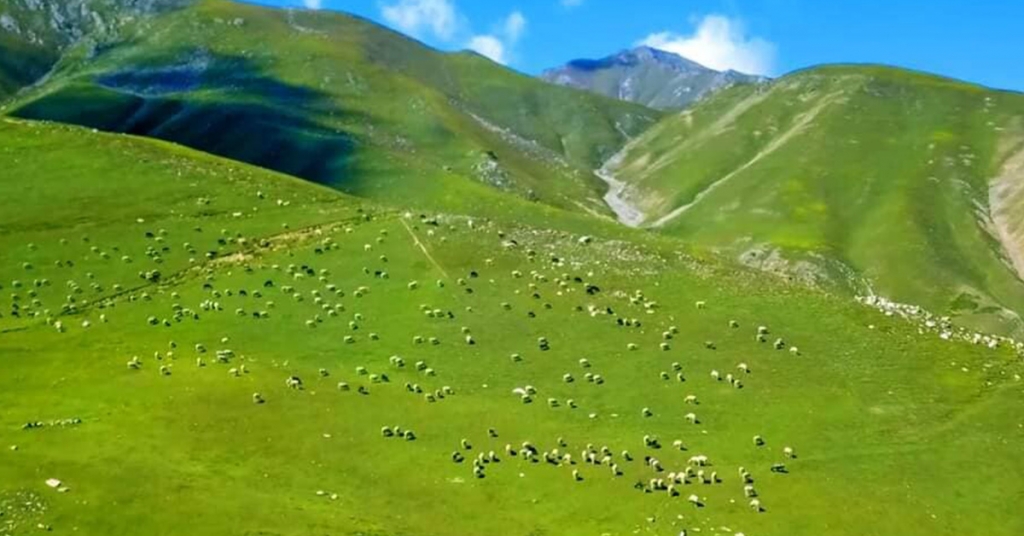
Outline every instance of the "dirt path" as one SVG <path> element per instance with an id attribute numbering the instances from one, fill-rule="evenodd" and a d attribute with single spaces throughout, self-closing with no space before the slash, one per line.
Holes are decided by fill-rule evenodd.
<path id="1" fill-rule="evenodd" d="M 815 106 L 799 116 L 792 126 L 775 138 L 752 158 L 742 165 L 726 175 L 718 179 L 696 194 L 692 200 L 655 221 L 651 226 L 660 227 L 673 220 L 684 213 L 698 203 L 708 195 L 738 175 L 788 143 L 794 137 L 799 134 L 807 127 L 812 124 L 813 120 L 829 105 L 837 100 L 839 93 L 833 93 L 822 98 Z"/>
<path id="2" fill-rule="evenodd" d="M 445 278 L 450 279 L 449 275 L 430 253 L 423 243 L 419 239 L 413 230 L 403 218 L 399 218 L 399 220 L 413 239 L 414 243 L 423 253 L 432 264 L 436 268 L 443 274 Z"/>

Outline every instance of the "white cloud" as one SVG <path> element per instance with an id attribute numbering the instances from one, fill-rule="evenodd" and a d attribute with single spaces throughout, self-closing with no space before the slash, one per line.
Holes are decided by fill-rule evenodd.
<path id="1" fill-rule="evenodd" d="M 457 27 L 458 16 L 454 5 L 448 0 L 398 0 L 397 3 L 382 6 L 381 11 L 383 18 L 389 23 L 399 29 L 411 35 L 418 36 L 425 30 L 429 30 L 437 37 L 444 40 L 451 39 Z"/>
<path id="2" fill-rule="evenodd" d="M 695 32 L 691 35 L 681 35 L 669 32 L 664 32 L 652 34 L 643 39 L 640 44 L 675 53 L 716 70 L 725 70 L 730 69 L 750 74 L 767 75 L 773 72 L 776 50 L 775 45 L 761 38 L 748 36 L 742 23 L 721 15 L 708 15 L 699 21 Z"/>
<path id="3" fill-rule="evenodd" d="M 509 41 L 514 43 L 520 38 L 526 27 L 527 21 L 524 15 L 519 11 L 513 11 L 506 19 L 503 26 L 503 31 L 505 38 Z"/>
<path id="4" fill-rule="evenodd" d="M 322 0 L 303 0 L 303 4 L 305 8 L 310 9 L 317 10 L 321 9 L 322 5 Z"/>
<path id="5" fill-rule="evenodd" d="M 583 4 L 585 0 L 560 0 L 560 4 L 565 8 L 571 9 L 579 6 Z"/>
<path id="6" fill-rule="evenodd" d="M 505 47 L 501 40 L 492 35 L 476 35 L 471 38 L 467 45 L 469 49 L 473 50 L 485 56 L 498 63 L 505 64 L 507 61 Z"/>
<path id="7" fill-rule="evenodd" d="M 520 11 L 512 11 L 494 30 L 491 34 L 480 34 L 472 36 L 466 46 L 498 63 L 507 64 L 513 59 L 511 50 L 526 30 L 527 20 Z"/>

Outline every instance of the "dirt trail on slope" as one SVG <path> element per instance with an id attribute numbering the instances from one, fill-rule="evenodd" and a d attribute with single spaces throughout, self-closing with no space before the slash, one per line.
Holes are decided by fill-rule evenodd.
<path id="1" fill-rule="evenodd" d="M 660 227 L 673 220 L 697 204 L 706 196 L 726 183 L 731 179 L 782 147 L 807 127 L 811 125 L 815 118 L 827 107 L 838 100 L 842 93 L 836 92 L 825 96 L 812 108 L 800 115 L 792 126 L 775 138 L 752 158 L 738 168 L 718 179 L 696 194 L 692 200 L 655 221 L 651 226 Z"/>
<path id="2" fill-rule="evenodd" d="M 989 210 L 996 236 L 1013 266 L 1019 278 L 1024 279 L 1024 140 L 1021 140 L 1017 148 L 1004 162 L 998 176 L 992 180 L 989 189 Z"/>

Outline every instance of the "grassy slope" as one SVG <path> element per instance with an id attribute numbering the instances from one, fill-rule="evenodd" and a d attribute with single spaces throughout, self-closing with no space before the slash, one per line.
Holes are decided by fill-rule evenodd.
<path id="1" fill-rule="evenodd" d="M 114 37 L 125 23 L 145 24 L 144 19 L 152 13 L 172 10 L 185 4 L 191 0 L 7 0 L 0 7 L 0 17 L 6 17 L 6 24 L 0 25 L 0 102 L 14 96 L 18 90 L 35 82 L 45 75 L 60 58 L 62 50 L 87 35 L 86 42 Z"/>
<path id="2" fill-rule="evenodd" d="M 60 126 L 14 123 L 0 120 L 0 285 L 4 286 L 0 322 L 0 528 L 19 534 L 41 524 L 80 534 L 455 534 L 676 534 L 683 528 L 762 535 L 965 534 L 1018 535 L 1024 530 L 1015 505 L 1024 500 L 1021 457 L 1019 358 L 1007 352 L 943 341 L 848 301 L 680 256 L 676 240 L 617 229 L 628 241 L 611 241 L 600 229 L 593 244 L 580 246 L 574 234 L 552 229 L 444 217 L 438 226 L 380 211 L 316 186 L 160 143 Z M 708 454 L 722 484 L 680 486 L 682 497 L 637 492 L 632 484 L 656 476 L 639 461 L 619 461 L 625 475 L 615 479 L 606 466 L 533 464 L 501 455 L 503 445 L 530 440 L 544 452 L 560 437 L 576 461 L 587 443 L 659 458 L 669 472 L 680 469 L 691 454 Z M 461 438 L 472 441 L 467 457 L 494 449 L 502 459 L 477 480 L 467 462 L 449 461 Z M 758 516 L 746 508 L 736 466 L 749 468 L 767 511 Z M 798 357 L 752 340 L 760 323 L 802 350 Z M 710 369 L 733 373 L 741 360 L 752 367 L 740 391 L 708 377 Z M 451 385 L 456 393 L 432 404 L 402 387 L 408 381 L 432 390 Z M 616 327 L 614 317 L 574 311 L 590 304 L 641 320 L 642 327 Z M 787 476 L 768 472 L 786 444 L 798 451 Z M 22 422 L 81 417 L 81 425 L 20 430 Z M 397 424 L 416 431 L 418 440 L 383 439 L 379 427 Z M 536 402 L 524 406 L 510 390 L 529 383 L 539 389 Z M 658 379 L 673 361 L 681 362 L 686 383 Z M 626 298 L 639 290 L 662 305 L 650 312 Z M 582 356 L 607 380 L 603 386 L 585 382 Z M 376 385 L 354 371 L 357 366 L 390 376 L 390 383 Z M 163 284 L 146 284 L 136 273 L 156 269 L 164 274 Z M 176 304 L 199 312 L 199 319 L 172 320 Z M 425 317 L 420 305 L 454 312 L 455 319 Z M 669 325 L 680 327 L 669 351 L 658 350 Z M 237 354 L 229 364 L 216 363 L 212 352 L 227 347 Z M 572 228 L 575 220 L 547 213 L 550 227 Z M 282 384 L 292 374 L 304 378 L 306 390 L 292 391 Z M 55 476 L 72 489 L 63 495 L 42 484 Z M 659 435 L 663 449 L 643 449 L 643 434 Z M 324 277 L 294 277 L 289 266 L 308 268 Z M 413 345 L 412 336 L 439 337 L 440 345 Z M 412 366 L 421 359 L 438 372 L 427 377 Z M 704 509 L 685 503 L 691 492 L 705 499 Z M 574 277 L 601 287 L 589 297 Z M 48 314 L 65 323 L 64 334 L 44 321 Z M 200 310 L 205 300 L 220 302 L 223 312 Z M 470 328 L 477 344 L 465 345 L 460 325 Z M 142 358 L 141 371 L 125 369 L 131 355 Z M 170 327 L 146 325 L 149 316 L 170 320 Z M 59 315 L 70 294 L 78 312 Z M 366 274 L 362 268 L 389 271 L 389 280 Z M 401 370 L 387 362 L 396 353 L 408 362 Z M 227 370 L 245 364 L 249 372 L 236 379 Z M 688 407 L 681 398 L 692 392 L 702 403 Z M 551 351 L 538 351 L 538 336 L 548 337 Z M 219 251 L 220 262 L 204 262 L 205 251 Z M 702 424 L 687 424 L 682 415 L 697 412 Z M 768 445 L 755 449 L 752 435 L 763 434 Z M 689 451 L 673 451 L 675 438 L 684 439 Z M 253 391 L 264 393 L 266 404 L 252 404 Z M 354 391 L 338 392 L 336 382 L 349 381 Z M 519 247 L 502 248 L 499 231 Z M 204 343 L 210 352 L 198 357 L 194 344 Z M 20 303 L 20 319 L 10 316 L 11 304 Z M 293 285 L 302 301 L 283 291 Z M 322 308 L 338 304 L 338 317 Z"/>
<path id="3" fill-rule="evenodd" d="M 474 54 L 443 54 L 369 22 L 337 13 L 277 10 L 219 0 L 205 0 L 190 8 L 158 18 L 155 23 L 93 57 L 78 49 L 62 61 L 52 82 L 24 99 L 15 113 L 23 117 L 51 119 L 162 138 L 341 188 L 347 192 L 404 205 L 439 206 L 455 210 L 486 209 L 486 204 L 470 203 L 481 183 L 564 208 L 608 213 L 600 198 L 605 186 L 589 172 L 624 143 L 625 134 L 637 134 L 660 115 L 649 109 L 547 84 L 513 72 Z M 498 171 L 484 177 L 474 169 L 487 162 L 487 150 L 496 154 Z"/>
<path id="4" fill-rule="evenodd" d="M 1007 157 L 1006 145 L 1014 124 L 1024 112 L 1024 98 L 938 78 L 889 68 L 839 66 L 815 69 L 788 76 L 766 90 L 735 88 L 717 96 L 686 113 L 669 118 L 644 135 L 626 155 L 617 175 L 633 184 L 632 196 L 666 231 L 705 244 L 721 246 L 746 262 L 761 263 L 752 255 L 766 256 L 764 244 L 782 248 L 790 258 L 832 259 L 850 267 L 878 292 L 891 298 L 957 314 L 965 322 L 988 329 L 1019 332 L 1022 325 L 1016 312 L 1024 311 L 1024 286 L 1007 262 L 989 224 L 989 182 Z M 846 276 L 834 265 L 827 264 L 833 278 Z M 692 202 L 692 206 L 674 218 L 669 215 Z"/>

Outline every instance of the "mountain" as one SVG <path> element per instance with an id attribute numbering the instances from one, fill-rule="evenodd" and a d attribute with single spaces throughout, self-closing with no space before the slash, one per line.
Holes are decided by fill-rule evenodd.
<path id="1" fill-rule="evenodd" d="M 0 7 L 0 49 L 5 53 L 0 56 L 0 101 L 14 94 L 17 90 L 42 78 L 57 61 L 66 48 L 84 39 L 111 39 L 126 24 L 139 24 L 140 20 L 151 15 L 180 8 L 192 0 L 5 0 Z"/>
<path id="2" fill-rule="evenodd" d="M 641 214 L 643 225 L 724 251 L 740 262 L 786 272 L 794 277 L 824 280 L 950 314 L 972 326 L 1020 334 L 1024 309 L 1023 204 L 1024 96 L 898 69 L 872 66 L 828 66 L 795 73 L 767 85 L 738 86 L 714 95 L 690 110 L 670 116 L 630 144 L 604 170 L 620 183 L 617 199 Z"/>
<path id="3" fill-rule="evenodd" d="M 442 53 L 368 21 L 336 12 L 274 9 L 220 0 L 203 0 L 124 27 L 115 37 L 85 40 L 67 49 L 45 82 L 19 95 L 8 107 L 18 117 L 69 122 L 105 130 L 156 137 L 336 187 L 353 194 L 398 204 L 462 210 L 474 205 L 498 214 L 508 198 L 494 195 L 500 191 L 568 210 L 610 214 L 601 199 L 605 185 L 591 171 L 619 148 L 659 119 L 661 113 L 644 107 L 550 85 L 512 71 L 474 53 Z"/>
<path id="4" fill-rule="evenodd" d="M 383 208 L 323 186 L 163 142 L 69 126 L 1 118 L 0 128 L 0 357 L 0 505 L 5 533 L 272 535 L 626 534 L 643 525 L 656 534 L 859 535 L 868 534 L 1017 536 L 1022 528 L 1016 500 L 1024 464 L 1019 452 L 1022 360 L 1001 340 L 999 349 L 940 338 L 921 324 L 708 257 L 690 258 L 682 241 L 589 218 L 585 239 L 562 217 L 536 227 L 532 215 L 541 205 L 525 205 L 516 223 Z M 755 511 L 745 484 L 758 494 Z M 985 463 L 969 463 L 982 451 Z"/>
<path id="5" fill-rule="evenodd" d="M 48 37 L 41 57 L 0 40 L 2 61 L 42 66 L 38 72 L 17 68 L 0 119 L 0 533 L 385 536 L 662 534 L 1020 536 L 1024 342 L 968 330 L 944 317 L 949 293 L 972 284 L 993 301 L 956 319 L 1006 318 L 983 325 L 1012 332 L 1018 256 L 1007 248 L 1024 233 L 1021 97 L 904 71 L 863 66 L 817 68 L 765 85 L 737 85 L 718 92 L 687 112 L 670 114 L 518 75 L 473 53 L 443 54 L 354 16 L 205 1 L 125 19 L 112 33 L 74 24 Z M 883 294 L 937 305 L 936 311 L 848 294 L 869 285 Z M 613 210 L 633 212 L 642 229 L 615 222 Z"/>
<path id="6" fill-rule="evenodd" d="M 552 83 L 584 90 L 660 109 L 684 108 L 694 102 L 719 90 L 738 84 L 754 84 L 766 81 L 764 77 L 749 75 L 730 70 L 716 71 L 675 54 L 641 45 L 598 60 L 583 59 L 575 60 L 563 66 L 545 71 L 540 77 Z"/>

